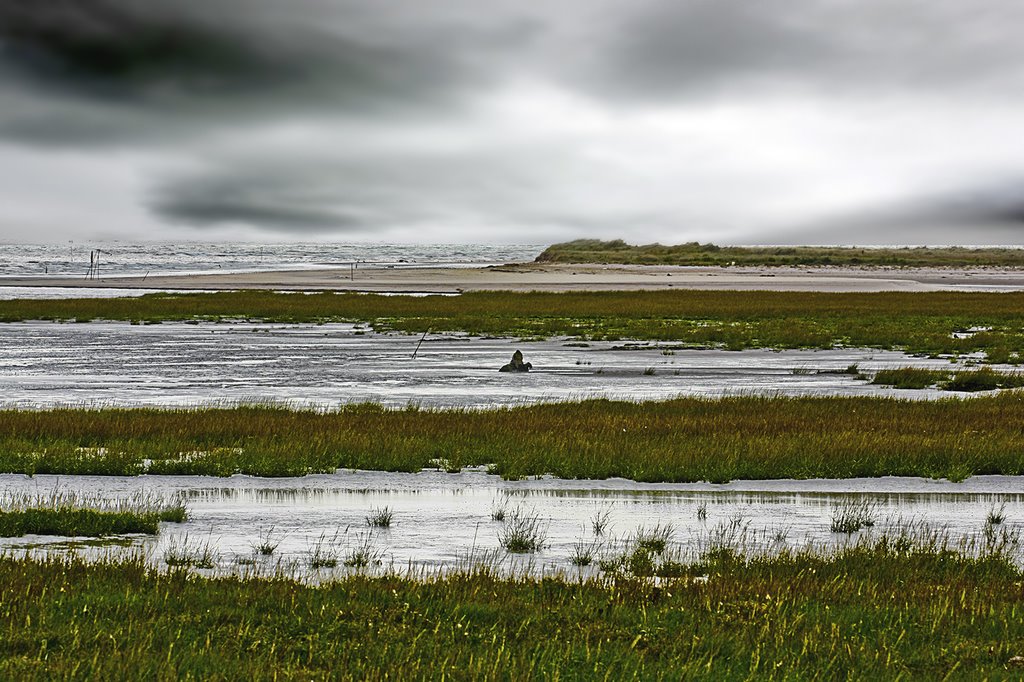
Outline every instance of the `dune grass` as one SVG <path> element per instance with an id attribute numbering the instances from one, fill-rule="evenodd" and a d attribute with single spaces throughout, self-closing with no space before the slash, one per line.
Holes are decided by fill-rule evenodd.
<path id="1" fill-rule="evenodd" d="M 726 481 L 735 479 L 826 478 L 897 475 L 960 479 L 976 474 L 1024 475 L 1024 393 L 1006 392 L 964 400 L 915 401 L 873 397 L 734 397 L 716 400 L 692 398 L 643 403 L 590 400 L 485 410 L 400 408 L 390 409 L 373 404 L 349 405 L 333 411 L 299 410 L 273 405 L 186 409 L 100 409 L 0 410 L 0 472 L 103 475 L 170 474 L 292 476 L 350 468 L 389 471 L 417 471 L 444 462 L 445 471 L 480 465 L 509 479 L 549 473 L 566 479 L 622 477 L 642 481 Z"/>
<path id="2" fill-rule="evenodd" d="M 657 582 L 624 574 L 592 579 L 501 577 L 483 568 L 427 577 L 354 575 L 313 587 L 285 578 L 201 578 L 184 569 L 156 572 L 141 559 L 110 559 L 93 564 L 74 558 L 44 560 L 0 558 L 0 677 L 7 679 L 592 679 L 898 679 L 1020 679 L 1015 657 L 1024 654 L 1023 573 L 998 553 L 973 556 L 938 548 L 917 548 L 883 539 L 827 554 L 804 551 L 746 558 L 727 552 L 713 552 L 695 564 L 674 566 L 674 577 Z"/>
<path id="3" fill-rule="evenodd" d="M 6 494 L 0 497 L 0 537 L 18 537 L 29 534 L 75 537 L 100 537 L 109 535 L 134 533 L 155 534 L 159 531 L 159 522 L 183 522 L 187 515 L 185 504 L 181 500 L 167 501 L 161 498 L 139 495 L 123 500 L 112 500 L 85 496 L 71 492 L 55 490 L 47 494 Z"/>
<path id="4" fill-rule="evenodd" d="M 918 267 L 1024 267 L 1024 249 L 947 247 L 910 247 L 888 248 L 803 246 L 769 246 L 765 247 L 723 246 L 693 242 L 677 245 L 630 245 L 622 240 L 604 241 L 592 239 L 583 239 L 551 245 L 536 258 L 536 262 L 685 265 L 690 266 L 724 266 L 735 265 L 758 266 L 817 265 Z"/>
<path id="5" fill-rule="evenodd" d="M 991 361 L 1020 363 L 1024 352 L 1024 293 L 937 292 L 915 293 L 853 293 L 700 291 L 526 293 L 478 292 L 456 296 L 388 296 L 346 293 L 293 294 L 259 291 L 242 291 L 183 295 L 163 293 L 127 299 L 0 300 L 0 321 L 41 320 L 86 321 L 99 319 L 144 322 L 242 319 L 290 322 L 361 321 L 379 330 L 421 334 L 426 331 L 529 338 L 567 336 L 585 340 L 641 339 L 674 342 L 682 347 L 763 348 L 829 348 L 837 345 L 905 350 L 925 354 L 987 353 Z"/>

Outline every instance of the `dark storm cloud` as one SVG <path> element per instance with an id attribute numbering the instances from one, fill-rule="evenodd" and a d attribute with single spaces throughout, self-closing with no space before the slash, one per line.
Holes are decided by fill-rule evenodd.
<path id="1" fill-rule="evenodd" d="M 486 226 L 516 226 L 517 232 L 505 236 L 513 239 L 519 231 L 573 227 L 605 230 L 643 220 L 647 225 L 657 209 L 647 207 L 637 210 L 595 205 L 590 194 L 576 194 L 572 183 L 558 182 L 559 177 L 585 175 L 588 163 L 572 154 L 551 159 L 548 147 L 496 144 L 491 147 L 460 152 L 428 153 L 411 151 L 316 160 L 263 162 L 254 159 L 230 161 L 161 181 L 148 201 L 151 209 L 170 222 L 204 229 L 242 222 L 260 229 L 288 232 L 385 232 L 417 225 L 448 226 L 455 230 Z"/>
<path id="2" fill-rule="evenodd" d="M 263 229 L 303 232 L 385 228 L 405 223 L 439 220 L 467 211 L 497 198 L 483 186 L 480 166 L 469 166 L 466 160 L 449 159 L 445 162 L 407 155 L 400 160 L 392 158 L 367 158 L 322 162 L 264 164 L 239 162 L 165 180 L 154 191 L 149 207 L 169 221 L 200 227 L 242 222 Z M 504 201 L 492 203 L 494 212 L 499 212 Z M 508 174 L 499 173 L 505 183 Z M 487 172 L 496 175 L 492 165 Z"/>
<path id="3" fill-rule="evenodd" d="M 112 138 L 194 132 L 287 115 L 423 116 L 483 87 L 490 77 L 490 66 L 529 32 L 520 21 L 497 25 L 466 24 L 456 17 L 419 21 L 413 15 L 395 22 L 383 5 L 305 0 L 276 3 L 260 0 L 179 1 L 174 3 L 151 3 L 138 0 L 0 0 L 0 95 L 17 105 L 0 112 L 0 127 L 18 139 L 101 142 Z"/>
<path id="4" fill-rule="evenodd" d="M 1024 84 L 1024 53 L 1014 29 L 1024 12 L 1005 2 L 981 8 L 973 3 L 893 3 L 880 0 L 819 2 L 690 0 L 629 2 L 563 0 L 548 5 L 523 7 L 497 0 L 484 8 L 467 0 L 424 0 L 420 2 L 364 2 L 353 0 L 180 0 L 170 3 L 123 0 L 0 0 L 0 96 L 11 105 L 0 111 L 0 132 L 20 141 L 110 141 L 158 136 L 175 137 L 287 116 L 324 116 L 422 118 L 497 91 L 517 78 L 558 83 L 561 88 L 621 105 L 630 101 L 671 104 L 684 99 L 724 93 L 741 97 L 794 88 L 838 92 L 900 88 L 942 92 L 954 84 L 1004 96 L 1007 86 Z"/>
<path id="5" fill-rule="evenodd" d="M 280 46 L 254 44 L 229 32 L 235 20 L 230 16 L 192 16 L 187 12 L 178 13 L 164 5 L 115 0 L 44 0 L 37 2 L 3 0 L 0 4 L 0 34 L 5 46 L 5 62 L 26 76 L 57 88 L 70 88 L 84 94 L 145 99 L 169 94 L 188 95 L 269 87 L 303 76 L 298 54 L 275 54 Z"/>

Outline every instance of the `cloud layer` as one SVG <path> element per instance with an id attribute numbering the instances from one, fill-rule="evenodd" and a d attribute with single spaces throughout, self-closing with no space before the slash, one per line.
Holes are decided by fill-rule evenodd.
<path id="1" fill-rule="evenodd" d="M 851 230 L 863 240 L 905 243 L 1019 243 L 1021 239 L 1024 140 L 1017 132 L 1024 93 L 1024 45 L 1014 32 L 1024 18 L 1024 7 L 1010 0 L 974 4 L 940 0 L 817 0 L 799 6 L 780 0 L 753 3 L 736 0 L 558 0 L 542 4 L 430 0 L 383 3 L 347 0 L 188 0 L 155 4 L 137 0 L 0 0 L 0 236 L 11 240 L 103 236 L 137 238 L 234 236 L 497 241 L 600 237 L 670 241 L 850 243 Z"/>

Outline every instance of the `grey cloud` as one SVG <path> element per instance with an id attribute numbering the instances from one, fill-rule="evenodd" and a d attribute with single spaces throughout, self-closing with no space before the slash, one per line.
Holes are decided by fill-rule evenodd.
<path id="1" fill-rule="evenodd" d="M 87 141 L 105 143 L 155 136 L 173 137 L 287 117 L 322 116 L 403 119 L 456 114 L 465 102 L 486 97 L 517 79 L 558 83 L 568 91 L 619 104 L 632 101 L 667 105 L 722 94 L 748 99 L 766 91 L 825 91 L 830 95 L 882 91 L 947 93 L 952 86 L 1001 97 L 1024 82 L 1024 49 L 1015 29 L 1024 22 L 1024 6 L 1005 0 L 989 4 L 833 0 L 795 4 L 786 0 L 642 0 L 626 3 L 610 0 L 566 0 L 534 7 L 498 0 L 483 8 L 469 0 L 427 0 L 387 3 L 352 0 L 180 0 L 170 4 L 131 0 L 0 0 L 0 97 L 21 100 L 21 109 L 0 111 L 0 133 L 21 141 Z"/>
<path id="2" fill-rule="evenodd" d="M 1024 84 L 1024 51 L 1017 30 L 1024 18 L 1024 8 L 1017 3 L 894 2 L 878 0 L 796 3 L 780 0 L 752 2 L 723 2 L 719 0 L 681 0 L 677 2 L 646 2 L 621 18 L 621 26 L 606 28 L 604 44 L 570 66 L 568 76 L 602 95 L 656 101 L 720 94 L 745 97 L 766 91 L 807 91 L 846 95 L 868 91 L 876 94 L 921 92 L 947 96 L 951 88 L 1003 97 L 1008 86 Z"/>
<path id="3" fill-rule="evenodd" d="M 277 3 L 261 0 L 186 0 L 157 4 L 126 0 L 0 0 L 0 96 L 22 101 L 20 110 L 0 111 L 0 128 L 16 139 L 101 141 L 122 136 L 127 138 L 235 126 L 254 119 L 317 115 L 422 117 L 432 110 L 444 111 L 489 82 L 496 62 L 519 42 L 530 38 L 525 22 L 469 23 L 441 14 L 432 18 L 398 14 L 398 21 L 383 5 L 305 0 Z"/>
<path id="4" fill-rule="evenodd" d="M 946 188 L 886 205 L 865 207 L 855 212 L 832 216 L 760 239 L 761 243 L 866 244 L 923 244 L 932 245 L 955 244 L 1019 244 L 1024 237 L 1024 177 L 1016 182 L 998 182 L 985 186 Z"/>
<path id="5" fill-rule="evenodd" d="M 544 146 L 504 146 L 498 143 L 489 148 L 435 153 L 409 152 L 335 158 L 327 160 L 271 160 L 260 156 L 222 161 L 198 172 L 165 178 L 155 185 L 149 203 L 150 209 L 166 220 L 199 228 L 241 222 L 259 229 L 283 232 L 345 232 L 356 230 L 372 233 L 421 225 L 466 230 L 516 226 L 517 232 L 595 228 L 604 232 L 654 217 L 658 208 L 624 209 L 603 204 L 579 188 L 587 183 L 567 179 L 585 177 L 589 163 L 572 153 L 553 158 Z"/>

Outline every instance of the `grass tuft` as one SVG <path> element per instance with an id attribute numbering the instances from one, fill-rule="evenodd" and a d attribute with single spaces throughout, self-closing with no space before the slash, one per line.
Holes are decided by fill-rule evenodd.
<path id="1" fill-rule="evenodd" d="M 520 507 L 511 511 L 506 518 L 505 524 L 498 533 L 499 544 L 506 552 L 515 554 L 526 553 L 533 553 L 542 550 L 546 542 L 546 528 L 536 512 L 526 510 Z"/>
<path id="2" fill-rule="evenodd" d="M 877 504 L 867 499 L 852 499 L 836 504 L 833 508 L 831 523 L 831 532 L 836 533 L 852 534 L 864 528 L 874 526 L 877 518 Z"/>
<path id="3" fill-rule="evenodd" d="M 186 534 L 179 537 L 172 537 L 163 555 L 164 563 L 169 567 L 175 567 L 209 569 L 215 568 L 220 558 L 215 548 L 212 547 L 209 540 L 203 541 L 193 540 Z"/>
<path id="4" fill-rule="evenodd" d="M 387 528 L 391 526 L 393 518 L 393 511 L 387 506 L 380 508 L 373 508 L 366 517 L 366 522 L 370 527 Z"/>

